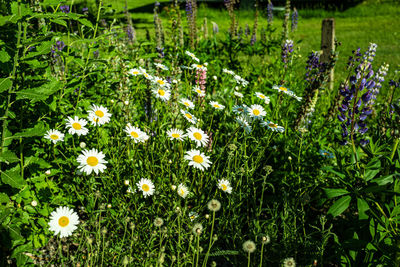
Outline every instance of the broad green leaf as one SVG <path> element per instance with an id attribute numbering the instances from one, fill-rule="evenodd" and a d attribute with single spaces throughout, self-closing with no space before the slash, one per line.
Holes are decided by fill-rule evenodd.
<path id="1" fill-rule="evenodd" d="M 338 216 L 339 215 L 345 211 L 348 207 L 350 203 L 351 199 L 351 196 L 343 196 L 332 205 L 328 211 L 328 214 L 330 214 L 334 217 Z"/>
<path id="2" fill-rule="evenodd" d="M 14 163 L 19 161 L 19 158 L 11 151 L 7 150 L 0 153 L 0 162 L 4 162 L 8 164 L 10 163 Z"/>
<path id="3" fill-rule="evenodd" d="M 47 99 L 48 97 L 58 91 L 61 87 L 61 82 L 54 80 L 41 86 L 36 88 L 33 88 L 16 92 L 15 92 L 17 96 L 17 100 L 22 99 L 29 99 L 33 102 L 34 102 Z"/>
<path id="4" fill-rule="evenodd" d="M 374 160 L 370 162 L 369 162 L 366 168 L 366 171 L 364 177 L 365 180 L 368 181 L 374 178 L 379 172 L 381 168 L 381 162 L 378 160 Z"/>
<path id="5" fill-rule="evenodd" d="M 346 175 L 335 170 L 334 169 L 332 166 L 328 166 L 324 167 L 321 169 L 335 174 L 341 178 L 342 178 L 342 179 L 346 177 Z"/>
<path id="6" fill-rule="evenodd" d="M 61 19 L 52 19 L 51 21 L 55 23 L 65 27 L 67 28 L 68 26 L 66 21 Z"/>
<path id="7" fill-rule="evenodd" d="M 11 187 L 21 189 L 26 183 L 26 181 L 21 177 L 20 172 L 20 165 L 18 165 L 15 167 L 5 171 L 1 171 L 1 178 L 2 182 L 11 186 Z"/>
<path id="8" fill-rule="evenodd" d="M 2 50 L 0 52 L 0 62 L 5 63 L 9 61 L 10 61 L 11 57 L 10 56 L 6 51 Z"/>
<path id="9" fill-rule="evenodd" d="M 6 24 L 7 22 L 11 22 L 10 19 L 14 16 L 0 16 L 0 26 L 2 26 Z"/>
<path id="10" fill-rule="evenodd" d="M 7 203 L 9 202 L 9 198 L 7 194 L 3 193 L 0 193 L 0 203 L 5 204 L 3 203 Z"/>
<path id="11" fill-rule="evenodd" d="M 12 82 L 10 78 L 9 77 L 7 78 L 0 78 L 0 93 L 1 93 L 8 90 L 11 86 L 12 88 Z"/>
<path id="12" fill-rule="evenodd" d="M 364 219 L 368 219 L 368 215 L 365 213 L 368 209 L 369 211 L 369 206 L 367 202 L 363 199 L 359 198 L 357 198 L 357 205 L 358 209 L 359 217 L 360 220 Z"/>
<path id="13" fill-rule="evenodd" d="M 81 24 L 86 26 L 92 29 L 94 28 L 93 24 L 88 20 L 83 18 L 79 18 L 78 20 Z"/>
<path id="14" fill-rule="evenodd" d="M 393 183 L 393 176 L 396 176 L 396 174 L 394 174 L 390 175 L 381 177 L 371 180 L 371 182 L 376 183 L 379 185 L 385 185 L 389 183 Z"/>
<path id="15" fill-rule="evenodd" d="M 24 158 L 24 167 L 26 167 L 32 164 L 36 164 L 40 166 L 42 168 L 51 168 L 51 165 L 47 163 L 44 159 L 38 157 L 32 156 Z"/>
<path id="16" fill-rule="evenodd" d="M 0 211 L 0 224 L 4 222 L 9 214 L 11 213 L 11 209 L 9 208 L 4 208 L 6 209 L 1 208 Z"/>
<path id="17" fill-rule="evenodd" d="M 48 41 L 44 41 L 37 45 L 36 48 L 36 52 L 32 52 L 28 53 L 23 57 L 22 56 L 21 60 L 24 60 L 32 58 L 39 55 L 42 55 L 50 53 L 52 45 L 54 44 L 54 42 Z"/>
<path id="18" fill-rule="evenodd" d="M 22 137 L 23 138 L 29 137 L 40 136 L 44 135 L 45 131 L 43 122 L 39 122 L 32 128 L 25 129 L 21 132 L 17 133 L 10 137 L 9 138 L 13 139 Z"/>
<path id="19" fill-rule="evenodd" d="M 344 195 L 350 193 L 346 190 L 344 189 L 324 189 L 324 190 L 326 194 L 329 199 L 332 198 Z"/>

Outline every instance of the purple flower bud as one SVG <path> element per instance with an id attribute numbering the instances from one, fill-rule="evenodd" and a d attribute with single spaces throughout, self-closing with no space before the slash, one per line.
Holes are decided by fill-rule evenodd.
<path id="1" fill-rule="evenodd" d="M 366 103 L 371 99 L 372 95 L 370 92 L 371 91 L 369 91 L 365 93 L 362 97 L 363 102 Z"/>
<path id="2" fill-rule="evenodd" d="M 340 114 L 342 115 L 338 115 L 338 118 L 340 122 L 343 122 L 346 118 L 344 114 Z"/>
<path id="3" fill-rule="evenodd" d="M 370 141 L 368 140 L 363 139 L 360 141 L 360 145 L 365 146 L 365 145 L 369 144 Z"/>
<path id="4" fill-rule="evenodd" d="M 60 6 L 60 8 L 61 12 L 65 13 L 69 13 L 70 11 L 70 7 L 67 5 L 64 5 Z"/>
<path id="5" fill-rule="evenodd" d="M 367 83 L 367 89 L 370 89 L 374 87 L 375 85 L 375 81 L 371 80 Z"/>
<path id="6" fill-rule="evenodd" d="M 365 134 L 368 130 L 368 128 L 366 127 L 365 128 L 361 128 L 357 131 L 361 134 Z"/>
<path id="7" fill-rule="evenodd" d="M 363 113 L 365 114 L 361 114 L 359 118 L 361 120 L 359 121 L 363 121 L 367 118 L 367 114 Z"/>
<path id="8" fill-rule="evenodd" d="M 374 73 L 375 72 L 371 69 L 369 73 L 368 73 L 366 77 L 368 80 L 371 76 L 372 78 L 372 76 Z"/>
<path id="9" fill-rule="evenodd" d="M 361 92 L 363 90 L 366 84 L 366 80 L 364 77 L 361 81 L 359 89 Z"/>

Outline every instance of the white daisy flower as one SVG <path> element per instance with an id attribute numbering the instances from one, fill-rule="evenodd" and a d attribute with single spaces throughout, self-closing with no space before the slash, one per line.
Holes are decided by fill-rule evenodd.
<path id="1" fill-rule="evenodd" d="M 294 98 L 298 101 L 301 101 L 302 98 L 295 95 L 295 93 L 287 88 L 288 87 L 282 86 L 280 86 L 274 85 L 273 88 L 274 89 L 278 91 L 278 92 L 282 92 Z"/>
<path id="2" fill-rule="evenodd" d="M 79 119 L 78 115 L 73 118 L 69 117 L 67 119 L 66 127 L 68 128 L 68 132 L 71 134 L 77 134 L 78 136 L 82 135 L 86 135 L 89 131 L 88 129 L 84 127 L 87 123 L 88 122 L 84 119 Z"/>
<path id="3" fill-rule="evenodd" d="M 129 123 L 128 123 L 124 131 L 132 138 L 135 143 L 145 142 L 148 138 L 148 135 L 144 132 L 142 131 L 138 128 L 133 126 Z"/>
<path id="4" fill-rule="evenodd" d="M 170 98 L 171 94 L 169 90 L 166 90 L 162 88 L 155 88 L 154 90 L 153 88 L 153 93 L 155 96 L 163 101 L 168 101 Z"/>
<path id="5" fill-rule="evenodd" d="M 198 147 L 202 146 L 206 146 L 209 141 L 209 137 L 208 136 L 205 132 L 200 129 L 193 127 L 191 127 L 187 129 L 187 136 L 192 140 L 196 142 L 196 146 Z"/>
<path id="6" fill-rule="evenodd" d="M 186 198 L 189 193 L 189 191 L 187 187 L 183 184 L 182 183 L 178 185 L 177 190 L 177 194 L 183 198 Z"/>
<path id="7" fill-rule="evenodd" d="M 146 70 L 140 67 L 139 66 L 140 74 L 141 74 L 147 79 L 151 81 L 153 81 L 154 77 L 149 74 L 148 74 Z"/>
<path id="8" fill-rule="evenodd" d="M 72 235 L 73 231 L 77 229 L 77 225 L 79 224 L 79 218 L 76 212 L 75 212 L 71 209 L 67 207 L 58 207 L 57 209 L 50 214 L 49 230 L 54 232 L 54 235 L 57 235 L 59 232 L 61 238 L 66 237 Z"/>
<path id="9" fill-rule="evenodd" d="M 59 141 L 63 141 L 63 139 L 65 135 L 59 131 L 54 129 L 51 129 L 47 131 L 44 137 L 45 138 L 49 140 L 53 143 L 55 144 L 56 143 Z"/>
<path id="10" fill-rule="evenodd" d="M 154 185 L 151 180 L 144 178 L 143 178 L 136 184 L 138 188 L 138 189 L 142 191 L 144 197 L 150 196 L 154 194 L 155 189 Z"/>
<path id="11" fill-rule="evenodd" d="M 158 68 L 162 69 L 163 70 L 168 70 L 168 66 L 167 68 L 165 65 L 158 63 L 154 63 L 154 65 Z"/>
<path id="12" fill-rule="evenodd" d="M 247 106 L 243 105 L 235 105 L 233 108 L 233 112 L 236 114 L 242 114 L 242 115 L 246 113 L 248 108 Z"/>
<path id="13" fill-rule="evenodd" d="M 197 62 L 201 61 L 192 53 L 188 51 L 186 51 L 185 54 L 189 56 L 194 60 Z"/>
<path id="14" fill-rule="evenodd" d="M 255 95 L 259 98 L 263 100 L 264 100 L 265 103 L 268 104 L 270 103 L 270 98 L 259 92 L 255 92 Z"/>
<path id="15" fill-rule="evenodd" d="M 223 73 L 226 73 L 231 75 L 235 75 L 236 74 L 232 71 L 225 68 L 223 69 Z"/>
<path id="16" fill-rule="evenodd" d="M 205 91 L 201 90 L 202 89 L 198 86 L 194 86 L 193 91 L 196 92 L 199 97 L 205 97 Z"/>
<path id="17" fill-rule="evenodd" d="M 109 122 L 112 115 L 112 114 L 108 112 L 108 109 L 102 106 L 98 106 L 93 104 L 88 112 L 89 114 L 89 119 L 93 125 L 97 126 L 98 125 L 102 125 Z"/>
<path id="18" fill-rule="evenodd" d="M 234 95 L 240 98 L 243 98 L 245 96 L 241 93 L 236 91 L 234 91 Z"/>
<path id="19" fill-rule="evenodd" d="M 215 101 L 210 101 L 210 102 L 209 104 L 213 107 L 218 110 L 222 110 L 226 107 L 223 105 L 222 105 Z"/>
<path id="20" fill-rule="evenodd" d="M 169 136 L 170 140 L 176 140 L 183 141 L 183 139 L 185 136 L 184 132 L 182 130 L 174 128 L 175 129 L 171 129 L 167 131 L 167 135 Z"/>
<path id="21" fill-rule="evenodd" d="M 191 66 L 197 70 L 207 70 L 207 64 L 192 64 Z"/>
<path id="22" fill-rule="evenodd" d="M 192 166 L 201 170 L 207 169 L 211 164 L 211 161 L 210 161 L 208 156 L 205 156 L 205 154 L 200 152 L 199 150 L 189 150 L 191 151 L 187 151 L 185 157 L 184 155 L 184 159 L 189 160 L 189 166 Z"/>
<path id="23" fill-rule="evenodd" d="M 153 80 L 154 83 L 162 88 L 166 88 L 168 89 L 170 88 L 170 84 L 165 80 L 156 76 L 155 77 L 154 75 Z"/>
<path id="24" fill-rule="evenodd" d="M 267 114 L 262 106 L 257 104 L 254 104 L 250 106 L 248 110 L 248 115 L 253 118 L 256 119 L 261 119 Z"/>
<path id="25" fill-rule="evenodd" d="M 184 105 L 188 108 L 193 109 L 195 106 L 193 102 L 188 99 L 184 98 L 181 98 L 179 102 Z"/>
<path id="26" fill-rule="evenodd" d="M 80 165 L 78 166 L 78 170 L 84 172 L 88 175 L 93 171 L 97 174 L 100 172 L 105 172 L 103 171 L 107 168 L 106 165 L 104 165 L 108 162 L 104 159 L 105 155 L 100 151 L 99 153 L 97 149 L 93 149 L 89 150 L 86 149 L 82 150 L 82 154 L 78 156 L 77 160 Z"/>
<path id="27" fill-rule="evenodd" d="M 188 112 L 182 109 L 180 110 L 181 112 L 184 116 L 190 123 L 195 124 L 197 123 L 197 118 L 195 116 Z"/>
<path id="28" fill-rule="evenodd" d="M 128 74 L 135 76 L 137 76 L 143 74 L 139 69 L 133 68 L 135 69 L 130 69 L 128 72 Z"/>
<path id="29" fill-rule="evenodd" d="M 232 190 L 232 188 L 229 181 L 224 179 L 220 179 L 218 182 L 218 188 L 227 193 L 231 194 Z"/>
<path id="30" fill-rule="evenodd" d="M 200 216 L 199 215 L 199 214 L 195 212 L 191 211 L 190 213 L 189 211 L 189 217 L 191 221 L 193 221 Z"/>
<path id="31" fill-rule="evenodd" d="M 265 127 L 269 127 L 267 128 L 273 131 L 280 132 L 282 132 L 280 133 L 284 132 L 284 127 L 278 125 L 270 121 L 266 121 L 261 123 L 261 126 Z"/>
<path id="32" fill-rule="evenodd" d="M 244 129 L 247 134 L 248 132 L 248 134 L 252 132 L 252 128 L 250 124 L 251 122 L 247 116 L 242 116 L 244 115 L 237 117 L 236 120 L 243 129 Z"/>

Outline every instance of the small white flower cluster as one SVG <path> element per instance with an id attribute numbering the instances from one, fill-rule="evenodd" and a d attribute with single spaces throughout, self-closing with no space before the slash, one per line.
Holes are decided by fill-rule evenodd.
<path id="1" fill-rule="evenodd" d="M 232 71 L 225 68 L 223 69 L 223 73 L 226 73 L 232 75 L 235 80 L 237 84 L 241 84 L 244 88 L 245 87 L 250 83 L 244 79 L 240 76 L 236 74 Z"/>
<path id="2" fill-rule="evenodd" d="M 192 58 L 194 61 L 199 62 L 201 61 L 192 53 L 188 51 L 186 51 L 185 54 Z"/>
<path id="3" fill-rule="evenodd" d="M 301 101 L 302 99 L 302 97 L 295 96 L 297 95 L 292 91 L 287 88 L 288 87 L 274 85 L 273 88 L 274 89 L 278 91 L 278 92 L 282 92 L 294 98 L 298 101 Z"/>

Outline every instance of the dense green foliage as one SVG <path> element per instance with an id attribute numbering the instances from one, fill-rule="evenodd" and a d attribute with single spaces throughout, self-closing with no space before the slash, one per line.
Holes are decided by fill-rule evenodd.
<path id="1" fill-rule="evenodd" d="M 341 57 L 340 46 L 322 63 L 318 53 L 309 54 L 307 66 L 296 48 L 296 31 L 258 22 L 240 35 L 235 19 L 235 10 L 229 10 L 230 25 L 220 26 L 218 36 L 204 19 L 201 28 L 173 3 L 165 11 L 169 20 L 162 23 L 155 7 L 155 30 L 135 37 L 128 11 L 121 20 L 112 20 L 113 10 L 100 2 L 88 11 L 65 6 L 54 0 L 35 2 L 19 0 L 1 4 L 0 31 L 0 117 L 1 121 L 0 242 L 0 258 L 5 260 L 5 265 L 130 266 L 290 266 L 291 258 L 300 266 L 395 266 L 400 264 L 400 202 L 400 132 L 399 73 L 391 66 L 374 103 L 368 100 L 383 69 L 374 62 L 375 53 L 370 46 Z M 67 205 L 80 217 L 76 229 L 62 238 L 51 229 L 56 208 Z M 330 91 L 328 80 L 330 71 L 337 63 L 346 66 L 347 75 Z M 75 116 L 88 120 L 87 133 L 74 134 L 73 126 L 66 123 Z M 166 133 L 174 127 L 188 135 L 179 141 Z M 104 170 L 99 154 L 81 159 L 92 148 L 104 154 Z M 200 143 L 191 130 L 209 138 Z M 193 102 L 193 110 L 184 104 L 183 97 Z M 185 112 L 198 119 L 191 123 Z M 348 125 L 343 126 L 344 116 L 348 116 Z M 343 138 L 347 138 L 347 145 L 342 145 Z M 380 57 L 378 44 L 376 58 Z"/>

